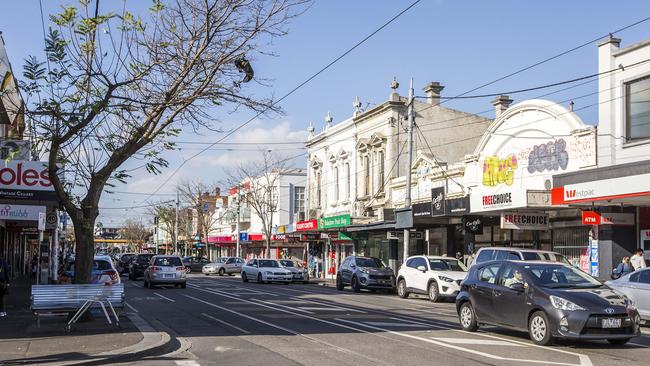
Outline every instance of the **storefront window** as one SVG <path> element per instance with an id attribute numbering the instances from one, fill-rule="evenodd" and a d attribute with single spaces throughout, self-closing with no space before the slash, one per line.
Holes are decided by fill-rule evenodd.
<path id="1" fill-rule="evenodd" d="M 589 240 L 589 226 L 583 227 L 576 227 L 553 229 L 553 250 L 565 256 L 569 261 L 575 265 L 580 263 L 580 256 L 588 256 Z"/>
<path id="2" fill-rule="evenodd" d="M 650 138 L 650 76 L 625 84 L 627 139 L 632 140 Z"/>

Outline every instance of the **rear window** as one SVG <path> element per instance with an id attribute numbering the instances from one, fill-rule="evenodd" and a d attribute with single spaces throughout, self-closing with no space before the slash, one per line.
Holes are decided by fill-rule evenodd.
<path id="1" fill-rule="evenodd" d="M 94 260 L 93 262 L 93 266 L 92 270 L 95 271 L 99 271 L 112 270 L 112 265 L 108 261 L 102 260 Z M 74 272 L 75 270 L 75 262 L 71 262 L 69 265 L 68 270 Z"/>
<path id="2" fill-rule="evenodd" d="M 170 267 L 170 266 L 174 267 L 178 266 L 182 266 L 182 263 L 179 257 L 162 257 L 160 258 L 156 258 L 154 262 L 155 267 L 156 266 L 166 266 Z"/>
<path id="3" fill-rule="evenodd" d="M 151 259 L 154 256 L 152 255 L 139 255 L 137 258 L 138 263 L 148 263 Z"/>

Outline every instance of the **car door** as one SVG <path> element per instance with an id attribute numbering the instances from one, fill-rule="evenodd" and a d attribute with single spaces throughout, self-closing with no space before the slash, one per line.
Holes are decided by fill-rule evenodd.
<path id="1" fill-rule="evenodd" d="M 231 273 L 236 272 L 237 265 L 237 261 L 236 258 L 229 258 L 224 262 L 223 267 L 226 273 Z"/>
<path id="2" fill-rule="evenodd" d="M 413 259 L 412 265 L 409 269 L 409 274 L 412 279 L 412 285 L 407 285 L 413 288 L 420 292 L 426 293 L 428 291 L 427 287 L 429 278 L 430 276 L 429 267 L 426 259 L 422 257 L 417 257 Z M 424 271 L 421 270 L 421 267 L 424 267 Z"/>
<path id="3" fill-rule="evenodd" d="M 472 304 L 477 315 L 481 321 L 491 322 L 494 321 L 493 291 L 497 285 L 496 284 L 497 276 L 502 265 L 501 263 L 495 263 L 484 266 L 477 271 L 478 280 L 473 282 L 470 286 Z"/>
<path id="4" fill-rule="evenodd" d="M 505 263 L 501 268 L 497 278 L 497 282 L 493 289 L 493 299 L 494 321 L 507 326 L 519 328 L 526 328 L 527 324 L 527 307 L 525 291 L 513 289 L 513 279 L 518 271 L 523 278 L 523 273 L 516 264 L 509 263 Z"/>
<path id="5" fill-rule="evenodd" d="M 249 260 L 249 264 L 247 264 L 246 273 L 248 278 L 252 280 L 256 280 L 258 271 L 258 260 L 254 259 L 250 261 Z"/>
<path id="6" fill-rule="evenodd" d="M 236 261 L 235 268 L 234 272 L 236 273 L 240 273 L 245 262 L 242 258 L 237 258 Z"/>
<path id="7" fill-rule="evenodd" d="M 637 271 L 630 276 L 630 280 L 632 280 L 632 276 L 637 275 L 635 282 L 630 282 L 629 284 L 632 301 L 634 302 L 642 318 L 646 319 L 650 319 L 650 269 L 646 269 L 639 271 Z"/>
<path id="8" fill-rule="evenodd" d="M 352 273 L 352 267 L 355 266 L 354 259 L 354 257 L 348 257 L 343 263 L 340 268 L 340 273 L 342 282 L 347 285 L 351 283 Z"/>
<path id="9" fill-rule="evenodd" d="M 203 267 L 204 266 L 211 262 L 206 258 L 196 258 L 198 259 L 197 264 L 197 272 L 201 272 Z"/>

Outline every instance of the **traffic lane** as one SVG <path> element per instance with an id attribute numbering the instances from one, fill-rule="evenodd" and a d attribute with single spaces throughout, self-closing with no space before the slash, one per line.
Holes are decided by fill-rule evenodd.
<path id="1" fill-rule="evenodd" d="M 274 297 L 267 298 L 242 296 L 236 298 L 246 304 L 256 304 L 271 310 L 276 310 L 303 319 L 296 326 L 306 325 L 309 321 L 316 320 L 348 331 L 365 333 L 352 338 L 356 342 L 360 340 L 362 344 L 360 350 L 368 349 L 368 341 L 372 345 L 371 350 L 388 349 L 388 357 L 393 357 L 393 344 L 398 342 L 410 348 L 416 346 L 420 352 L 414 361 L 417 365 L 418 360 L 431 358 L 421 352 L 434 352 L 442 354 L 448 360 L 460 357 L 481 362 L 493 362 L 497 359 L 500 364 L 516 364 L 527 363 L 569 365 L 580 365 L 584 356 L 571 352 L 555 351 L 549 352 L 546 348 L 532 346 L 523 342 L 519 344 L 505 340 L 497 340 L 482 334 L 470 334 L 451 327 L 433 324 L 396 316 L 390 318 L 390 312 L 360 307 L 365 312 L 341 314 L 340 309 L 323 307 L 316 309 L 299 297 L 287 294 L 283 285 L 275 286 L 266 286 L 265 292 L 278 294 L 283 293 L 282 301 Z M 224 291 L 217 291 L 192 285 L 196 290 L 228 298 L 235 298 L 235 295 L 229 295 Z M 413 351 L 402 346 L 395 351 L 403 355 L 411 355 Z M 302 332 L 315 331 L 313 325 L 309 324 Z M 332 342 L 343 337 L 333 333 L 334 338 L 329 338 Z M 368 339 L 368 334 L 382 339 L 376 340 Z M 521 357 L 521 348 L 526 348 L 525 357 Z M 242 287 L 233 285 L 234 294 Z M 341 330 L 328 329 L 325 331 L 340 333 Z M 399 359 L 400 363 L 411 364 L 408 360 Z M 257 291 L 260 286 L 254 286 Z M 311 311 L 307 315 L 304 311 Z M 290 324 L 294 325 L 294 318 Z"/>

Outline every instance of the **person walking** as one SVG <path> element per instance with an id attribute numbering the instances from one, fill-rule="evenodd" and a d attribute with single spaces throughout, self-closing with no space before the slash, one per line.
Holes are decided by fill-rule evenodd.
<path id="1" fill-rule="evenodd" d="M 617 278 L 621 277 L 627 274 L 632 272 L 632 266 L 630 262 L 630 257 L 625 256 L 624 258 L 623 256 L 621 263 L 619 263 L 614 272 L 617 276 Z"/>
<path id="2" fill-rule="evenodd" d="M 635 251 L 635 254 L 630 258 L 630 262 L 634 271 L 644 268 L 646 268 L 646 266 L 643 249 L 639 248 Z"/>
<path id="3" fill-rule="evenodd" d="M 7 314 L 5 310 L 5 296 L 7 292 L 9 284 L 10 278 L 8 265 L 1 256 L 0 259 L 0 317 L 5 317 Z"/>

